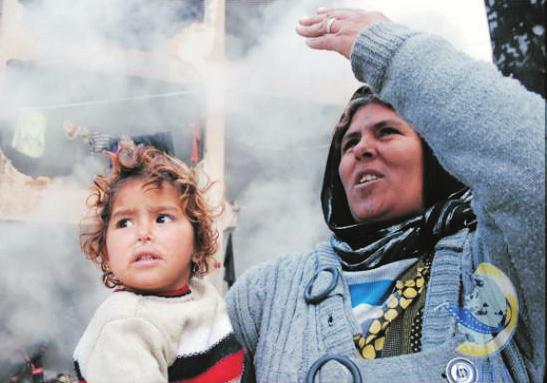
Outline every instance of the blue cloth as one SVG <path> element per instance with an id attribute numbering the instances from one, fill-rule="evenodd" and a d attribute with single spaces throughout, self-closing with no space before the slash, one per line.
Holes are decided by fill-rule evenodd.
<path id="1" fill-rule="evenodd" d="M 394 280 L 385 279 L 351 285 L 349 287 L 352 305 L 353 308 L 361 304 L 367 304 L 377 306 L 381 306 L 388 294 L 394 284 Z"/>
<path id="2" fill-rule="evenodd" d="M 390 263 L 375 269 L 360 271 L 344 272 L 343 275 L 347 282 L 350 294 L 354 317 L 364 333 L 368 332 L 368 329 L 373 320 L 379 317 L 381 313 L 380 309 L 386 301 L 393 289 L 396 280 L 410 267 L 416 263 L 417 258 L 410 258 Z"/>

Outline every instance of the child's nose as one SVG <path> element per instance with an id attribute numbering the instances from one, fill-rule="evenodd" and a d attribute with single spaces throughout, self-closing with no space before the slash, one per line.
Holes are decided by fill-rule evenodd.
<path id="1" fill-rule="evenodd" d="M 145 242 L 149 241 L 153 239 L 152 230 L 152 225 L 146 222 L 139 224 L 138 238 L 138 242 Z"/>
<path id="2" fill-rule="evenodd" d="M 144 232 L 139 235 L 138 240 L 140 242 L 147 242 L 152 240 L 152 237 L 150 233 Z"/>

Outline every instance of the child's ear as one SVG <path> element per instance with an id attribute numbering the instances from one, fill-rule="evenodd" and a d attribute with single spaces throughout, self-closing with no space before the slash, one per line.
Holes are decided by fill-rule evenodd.
<path id="1" fill-rule="evenodd" d="M 104 256 L 103 256 L 101 264 L 101 269 L 106 272 L 110 271 L 110 267 L 108 259 L 108 257 Z"/>
<path id="2" fill-rule="evenodd" d="M 198 271 L 199 273 L 200 265 L 199 258 L 198 258 L 196 253 L 195 252 L 191 259 L 191 269 L 193 274 L 196 274 Z"/>
<path id="3" fill-rule="evenodd" d="M 105 248 L 102 252 L 101 257 L 102 263 L 101 261 L 101 266 L 104 270 L 105 271 L 110 271 L 109 258 L 108 252 Z"/>

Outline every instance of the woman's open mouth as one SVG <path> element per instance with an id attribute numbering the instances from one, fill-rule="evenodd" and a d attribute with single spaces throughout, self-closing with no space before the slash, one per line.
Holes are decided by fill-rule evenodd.
<path id="1" fill-rule="evenodd" d="M 383 175 L 375 171 L 371 170 L 367 170 L 357 175 L 355 183 L 355 186 L 359 188 L 361 187 L 365 187 L 383 178 Z"/>
<path id="2" fill-rule="evenodd" d="M 380 179 L 380 177 L 376 175 L 372 174 L 364 174 L 359 180 L 358 184 L 363 184 L 374 181 Z"/>

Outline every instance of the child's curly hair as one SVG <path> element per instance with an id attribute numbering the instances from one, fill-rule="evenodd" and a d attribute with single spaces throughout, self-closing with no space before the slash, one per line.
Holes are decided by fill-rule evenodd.
<path id="1" fill-rule="evenodd" d="M 86 202 L 94 224 L 90 226 L 82 226 L 80 234 L 80 245 L 86 257 L 100 266 L 103 273 L 103 282 L 109 289 L 122 284 L 115 277 L 108 267 L 108 256 L 106 250 L 106 235 L 112 211 L 112 202 L 116 193 L 127 179 L 138 177 L 149 179 L 150 183 L 160 185 L 164 182 L 171 182 L 181 193 L 180 198 L 181 208 L 193 226 L 196 253 L 193 257 L 191 274 L 200 277 L 208 273 L 212 257 L 217 249 L 218 233 L 213 225 L 213 219 L 216 215 L 215 211 L 206 203 L 205 194 L 211 184 L 209 183 L 203 187 L 198 186 L 198 175 L 196 169 L 188 166 L 183 162 L 153 147 L 136 146 L 132 141 L 126 138 L 122 138 L 119 143 L 120 148 L 117 153 L 106 152 L 112 158 L 112 171 L 108 174 L 100 174 L 95 177 L 91 186 L 91 193 Z"/>

